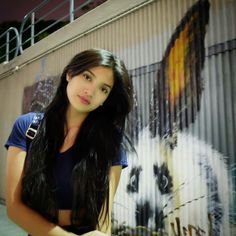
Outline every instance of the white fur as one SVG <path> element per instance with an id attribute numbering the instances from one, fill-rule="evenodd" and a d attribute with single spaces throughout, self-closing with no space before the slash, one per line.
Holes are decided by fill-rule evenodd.
<path id="1" fill-rule="evenodd" d="M 190 224 L 197 228 L 204 230 L 208 236 L 209 227 L 208 212 L 214 212 L 217 203 L 210 199 L 216 189 L 209 190 L 209 186 L 217 186 L 217 192 L 223 213 L 219 222 L 214 221 L 212 227 L 216 229 L 217 235 L 230 235 L 229 230 L 229 197 L 230 193 L 228 173 L 227 167 L 224 156 L 215 150 L 209 145 L 190 134 L 184 133 L 178 133 L 177 147 L 171 150 L 158 138 L 151 139 L 147 128 L 139 135 L 139 141 L 136 147 L 138 157 L 133 154 L 128 157 L 129 163 L 129 167 L 123 171 L 119 187 L 115 198 L 113 210 L 114 214 L 114 228 L 120 225 L 124 225 L 132 228 L 136 228 L 135 215 L 136 204 L 149 200 L 152 210 L 156 207 L 163 209 L 165 215 L 166 215 L 164 232 L 168 235 L 174 235 L 171 225 L 172 222 L 177 233 L 176 217 L 179 217 L 181 226 L 187 228 Z M 163 162 L 167 163 L 170 173 L 173 178 L 173 184 L 172 193 L 166 194 L 162 194 L 157 187 L 153 173 L 153 166 L 156 162 L 160 166 Z M 134 166 L 141 166 L 142 170 L 140 175 L 139 188 L 139 192 L 134 194 L 128 194 L 126 188 L 129 178 L 130 169 Z M 155 226 L 154 215 L 149 219 L 148 227 L 151 231 Z M 183 231 L 180 232 L 184 235 Z"/>

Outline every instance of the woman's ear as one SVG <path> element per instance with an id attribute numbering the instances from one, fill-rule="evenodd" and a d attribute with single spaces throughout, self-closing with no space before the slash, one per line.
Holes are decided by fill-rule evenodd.
<path id="1" fill-rule="evenodd" d="M 71 79 L 71 76 L 68 74 L 67 73 L 66 78 L 66 79 L 68 83 Z"/>

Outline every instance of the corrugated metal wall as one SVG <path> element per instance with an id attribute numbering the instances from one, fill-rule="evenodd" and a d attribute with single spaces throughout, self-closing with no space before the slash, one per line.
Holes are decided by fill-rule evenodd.
<path id="1" fill-rule="evenodd" d="M 236 0 L 214 0 L 210 1 L 182 0 L 158 0 L 150 3 L 98 29 L 79 38 L 75 41 L 49 54 L 25 67 L 15 75 L 21 78 L 19 85 L 22 89 L 9 89 L 12 93 L 16 90 L 16 94 L 21 93 L 24 88 L 43 79 L 55 79 L 72 56 L 79 51 L 93 47 L 105 48 L 112 51 L 125 61 L 132 77 L 135 90 L 135 106 L 127 125 L 127 130 L 135 146 L 137 154 L 129 154 L 129 167 L 124 170 L 114 203 L 113 226 L 114 235 L 215 235 L 227 236 L 236 234 L 235 178 L 236 172 L 236 128 L 235 124 L 236 114 L 236 82 L 235 78 L 236 68 L 235 64 L 236 54 Z M 1 98 L 9 97 L 9 104 L 20 110 L 24 94 L 18 96 L 16 101 L 7 95 L 5 90 L 1 89 Z M 2 107 L 5 115 L 11 120 L 9 108 Z M 6 80 L 1 82 L 2 89 L 4 84 L 10 86 Z"/>
<path id="2" fill-rule="evenodd" d="M 236 1 L 209 1 L 209 9 L 207 1 L 157 1 L 143 8 L 141 14 L 136 13 L 127 18 L 126 33 L 129 42 L 134 38 L 130 46 L 126 46 L 120 53 L 128 63 L 133 80 L 135 89 L 136 106 L 130 117 L 129 133 L 135 144 L 137 155 L 130 155 L 130 165 L 123 176 L 114 205 L 114 232 L 118 235 L 236 235 L 235 220 L 235 177 L 236 133 L 235 121 L 236 117 L 235 74 L 235 52 L 236 40 L 235 23 Z"/>

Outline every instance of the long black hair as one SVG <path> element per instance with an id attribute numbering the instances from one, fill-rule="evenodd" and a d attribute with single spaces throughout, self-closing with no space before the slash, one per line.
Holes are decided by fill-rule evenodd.
<path id="1" fill-rule="evenodd" d="M 73 170 L 72 176 L 73 190 L 73 203 L 71 219 L 72 225 L 77 225 L 79 221 L 82 225 L 89 225 L 91 230 L 97 227 L 101 210 L 105 210 L 105 214 L 108 214 L 109 207 L 103 208 L 104 203 L 109 200 L 109 173 L 112 159 L 119 158 L 119 153 L 124 136 L 125 120 L 132 107 L 133 91 L 132 84 L 125 66 L 123 62 L 107 51 L 102 49 L 90 49 L 76 55 L 65 68 L 61 76 L 61 80 L 54 98 L 44 111 L 44 117 L 39 128 L 37 135 L 33 141 L 32 146 L 27 155 L 22 182 L 22 200 L 29 206 L 54 223 L 58 223 L 58 212 L 57 205 L 54 194 L 55 190 L 51 183 L 53 166 L 55 162 L 56 155 L 64 141 L 64 129 L 66 122 L 66 111 L 69 103 L 66 92 L 67 82 L 66 77 L 68 73 L 71 77 L 78 75 L 87 69 L 99 66 L 104 66 L 112 69 L 114 76 L 114 85 L 108 97 L 102 106 L 91 112 L 89 114 L 83 123 L 75 142 L 76 150 L 80 160 L 76 164 Z"/>

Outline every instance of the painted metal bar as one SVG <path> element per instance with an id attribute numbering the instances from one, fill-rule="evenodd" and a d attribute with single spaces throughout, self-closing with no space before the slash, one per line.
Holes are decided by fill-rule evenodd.
<path id="1" fill-rule="evenodd" d="M 48 11 L 42 16 L 37 19 L 36 15 L 39 11 L 41 9 L 45 6 L 51 1 L 49 0 L 44 0 L 34 8 L 25 15 L 22 22 L 18 35 L 19 39 L 17 39 L 19 49 L 17 49 L 17 54 L 19 50 L 21 55 L 22 54 L 24 50 L 23 46 L 29 41 L 31 46 L 35 44 L 35 40 L 36 36 L 42 33 L 51 28 L 59 22 L 65 20 L 69 15 L 70 21 L 70 23 L 74 21 L 75 17 L 75 12 L 79 11 L 80 10 L 84 7 L 92 2 L 94 2 L 90 0 L 86 1 L 82 4 L 80 4 L 75 10 L 75 4 L 74 0 L 70 0 L 69 5 L 69 9 L 68 14 L 65 15 L 42 30 L 36 34 L 35 28 L 37 24 L 38 23 L 42 20 L 43 20 L 51 14 L 60 8 L 67 3 L 68 3 L 68 0 L 61 1 L 59 4 L 52 9 Z M 30 30 L 30 38 L 23 41 L 23 35 L 26 31 Z M 26 23 L 30 18 L 30 25 L 26 27 Z M 9 42 L 14 39 L 12 39 L 9 38 Z"/>
<path id="2" fill-rule="evenodd" d="M 10 38 L 9 34 L 9 30 L 6 35 L 6 60 L 8 63 L 9 59 L 9 36 Z"/>
<path id="3" fill-rule="evenodd" d="M 16 44 L 14 57 L 16 57 L 18 55 L 19 47 L 19 35 L 18 30 L 14 27 L 10 27 L 9 29 L 5 31 L 1 36 L 0 34 L 0 38 L 4 38 L 2 37 L 6 36 L 6 42 L 2 47 L 6 46 L 5 57 L 5 62 L 8 62 L 9 60 L 9 55 L 11 51 L 10 50 L 10 41 L 11 43 L 12 39 L 10 39 L 10 33 L 11 31 L 14 32 L 15 36 L 14 39 L 16 39 Z"/>
<path id="4" fill-rule="evenodd" d="M 69 11 L 70 17 L 70 22 L 73 22 L 74 20 L 74 0 L 70 0 L 70 7 Z"/>
<path id="5" fill-rule="evenodd" d="M 31 17 L 31 46 L 35 45 L 34 44 L 34 43 L 35 39 L 34 41 L 35 37 L 34 35 L 35 33 L 35 12 L 32 12 Z"/>

